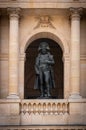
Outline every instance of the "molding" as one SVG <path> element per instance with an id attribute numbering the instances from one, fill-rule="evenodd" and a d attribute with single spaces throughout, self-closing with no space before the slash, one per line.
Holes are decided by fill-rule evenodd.
<path id="1" fill-rule="evenodd" d="M 47 0 L 34 0 L 36 1 L 32 0 L 0 0 L 0 8 L 14 7 L 27 8 L 31 9 L 32 8 L 50 8 L 55 9 L 53 8 L 60 9 L 58 8 L 62 9 L 66 8 L 65 9 L 67 8 L 68 9 L 71 7 L 79 8 L 80 7 L 80 3 L 84 9 L 85 7 L 86 9 L 86 0 L 76 0 L 78 1 L 74 0 L 49 0 L 51 1 Z"/>
<path id="2" fill-rule="evenodd" d="M 81 62 L 82 61 L 86 61 L 86 54 L 81 54 L 80 57 Z"/>
<path id="3" fill-rule="evenodd" d="M 20 54 L 19 57 L 20 62 L 21 61 L 25 61 L 26 57 L 26 56 L 25 52 L 24 54 Z"/>
<path id="4" fill-rule="evenodd" d="M 8 58 L 9 60 L 8 54 L 0 54 L 0 61 L 8 61 Z"/>
<path id="5" fill-rule="evenodd" d="M 21 99 L 15 99 L 17 100 L 13 99 L 0 99 L 0 104 L 4 104 L 13 103 L 20 103 L 21 101 Z"/>
<path id="6" fill-rule="evenodd" d="M 9 55 L 7 54 L 0 54 L 0 61 L 4 61 L 9 59 Z M 82 61 L 86 61 L 86 54 L 81 54 L 80 57 L 81 62 Z M 19 54 L 19 58 L 20 60 L 24 60 L 25 58 L 25 53 L 23 54 Z M 64 55 L 63 58 L 65 61 L 65 57 L 69 62 L 70 58 L 68 55 Z"/>

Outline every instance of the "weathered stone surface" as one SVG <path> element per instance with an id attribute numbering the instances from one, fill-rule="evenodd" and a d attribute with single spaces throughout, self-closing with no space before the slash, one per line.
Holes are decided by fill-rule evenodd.
<path id="1" fill-rule="evenodd" d="M 17 0 L 0 0 L 0 58 L 0 99 L 1 97 L 0 104 L 0 125 L 19 125 L 24 124 L 22 125 L 39 124 L 55 124 L 66 124 L 70 125 L 75 124 L 81 125 L 80 124 L 86 125 L 86 99 L 83 98 L 86 98 L 86 40 L 86 0 L 46 0 Z M 40 110 L 38 110 L 38 106 L 39 100 L 31 100 L 31 102 L 28 100 L 20 100 L 16 99 L 16 100 L 11 99 L 7 100 L 6 98 L 8 94 L 14 94 L 9 97 L 12 98 L 19 98 L 15 95 L 18 95 L 20 99 L 24 99 L 24 75 L 25 51 L 27 47 L 32 43 L 30 42 L 40 38 L 48 38 L 53 40 L 57 42 L 61 48 L 63 52 L 64 74 L 64 96 L 65 100 L 56 100 L 50 101 L 45 100 L 40 102 L 41 106 Z M 70 7 L 79 9 L 80 7 L 84 8 L 81 19 L 80 20 L 79 14 L 77 18 L 76 16 L 76 21 L 74 21 L 72 29 L 70 18 Z M 8 7 L 15 9 L 18 7 L 18 9 L 21 8 L 20 19 L 18 18 L 19 13 L 14 15 L 15 16 L 13 20 L 12 26 L 10 26 L 9 21 L 9 17 L 7 11 Z M 69 126 L 65 127 L 59 126 L 61 127 L 54 127 L 51 129 L 65 129 L 86 129 L 85 126 Z M 70 97 L 77 99 L 68 99 L 71 93 L 71 92 L 76 95 Z M 73 59 L 70 58 L 71 50 L 72 48 L 72 53 Z M 36 129 L 31 127 L 29 128 L 24 127 L 24 129 Z M 77 15 L 77 11 L 73 16 L 73 20 L 75 19 L 75 15 Z M 77 98 L 79 98 L 79 94 L 82 96 L 82 100 Z M 5 127 L 0 127 L 0 129 L 8 129 Z M 13 126 L 7 128 L 14 130 Z M 20 129 L 22 128 L 15 127 L 15 129 Z M 29 107 L 29 110 L 27 106 L 31 106 L 31 110 Z M 46 126 L 46 127 L 43 129 L 50 129 Z M 10 53 L 9 53 L 9 44 L 10 46 Z M 72 30 L 74 35 L 73 34 L 71 38 Z M 71 75 L 73 71 L 73 78 Z M 11 34 L 9 32 L 11 28 Z M 72 67 L 71 72 L 69 71 Z M 10 73 L 10 69 L 11 71 L 13 73 Z M 10 82 L 8 81 L 10 77 Z M 42 102 L 45 104 L 43 106 Z M 40 128 L 36 127 L 38 129 L 42 129 Z M 13 15 L 10 16 L 13 18 Z M 65 111 L 64 109 L 65 106 Z"/>

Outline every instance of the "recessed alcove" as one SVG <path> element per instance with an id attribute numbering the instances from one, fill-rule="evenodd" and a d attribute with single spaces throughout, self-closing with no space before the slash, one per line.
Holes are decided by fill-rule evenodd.
<path id="1" fill-rule="evenodd" d="M 51 94 L 54 99 L 63 99 L 64 97 L 64 77 L 62 76 L 64 76 L 63 72 L 64 74 L 63 59 L 62 61 L 63 53 L 63 52 L 61 48 L 58 43 L 57 44 L 54 40 L 47 38 L 40 38 L 36 40 L 35 40 L 31 43 L 30 44 L 27 48 L 25 53 L 26 53 L 25 63 L 24 68 L 24 98 L 27 99 L 38 99 L 36 98 L 40 96 L 40 94 L 39 90 L 34 90 L 35 74 L 35 70 L 34 65 L 35 67 L 35 61 L 38 54 L 38 47 L 41 41 L 42 42 L 44 41 L 49 43 L 50 49 L 50 53 L 54 56 L 55 64 L 53 67 L 54 73 L 55 87 L 56 88 L 51 90 Z"/>

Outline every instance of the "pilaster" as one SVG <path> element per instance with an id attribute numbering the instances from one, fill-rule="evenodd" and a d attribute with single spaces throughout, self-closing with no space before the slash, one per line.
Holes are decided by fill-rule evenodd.
<path id="1" fill-rule="evenodd" d="M 9 29 L 9 94 L 7 95 L 10 95 L 6 98 L 19 98 L 18 95 L 18 80 L 19 76 L 18 78 L 19 68 L 19 20 L 20 8 L 9 8 L 7 9 L 9 16 L 9 24 L 10 22 Z"/>
<path id="2" fill-rule="evenodd" d="M 70 67 L 71 65 L 70 74 L 70 80 L 71 90 L 71 94 L 70 98 L 81 98 L 80 93 L 80 19 L 82 12 L 83 9 L 81 8 L 70 8 L 71 14 L 71 45 L 70 60 L 70 64 L 71 62 Z"/>

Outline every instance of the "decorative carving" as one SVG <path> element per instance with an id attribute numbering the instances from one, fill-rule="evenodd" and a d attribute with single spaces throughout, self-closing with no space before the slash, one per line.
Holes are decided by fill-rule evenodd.
<path id="1" fill-rule="evenodd" d="M 73 7 L 70 8 L 71 16 L 74 18 L 79 18 L 82 14 L 83 10 L 82 6 L 81 8 L 71 8 Z"/>
<path id="2" fill-rule="evenodd" d="M 71 6 L 70 11 L 73 13 L 77 13 L 81 14 L 83 10 L 83 8 L 82 7 L 78 8 L 72 8 Z"/>
<path id="3" fill-rule="evenodd" d="M 37 17 L 38 21 L 38 22 L 35 28 L 34 29 L 41 27 L 48 27 L 55 28 L 51 22 L 52 20 L 50 16 L 46 15 L 42 16 Z"/>

